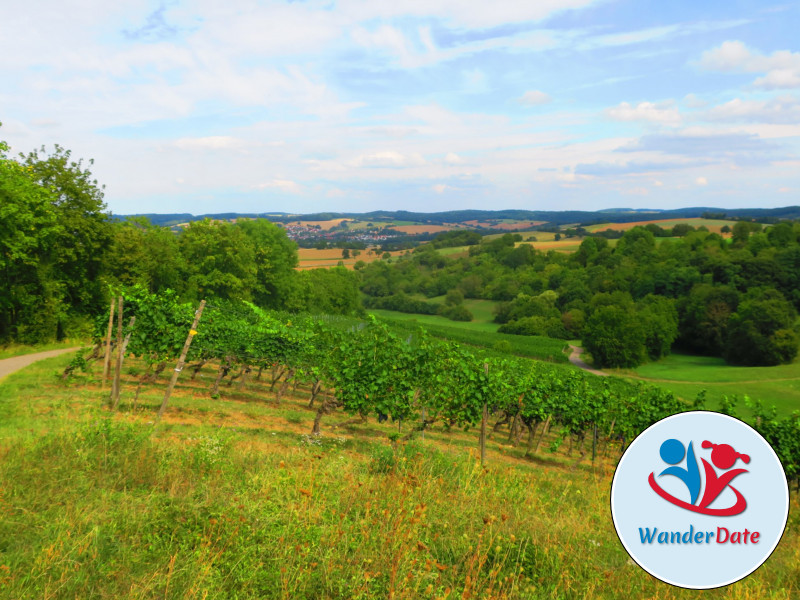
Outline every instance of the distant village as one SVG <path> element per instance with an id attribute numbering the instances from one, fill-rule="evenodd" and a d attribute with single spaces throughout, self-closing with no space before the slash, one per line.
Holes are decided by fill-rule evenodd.
<path id="1" fill-rule="evenodd" d="M 367 246 L 376 245 L 406 237 L 405 233 L 384 228 L 374 228 L 350 230 L 346 227 L 337 226 L 326 230 L 319 225 L 315 224 L 291 223 L 275 223 L 276 225 L 285 229 L 289 238 L 297 242 L 316 242 L 323 241 L 331 243 L 345 241 L 362 243 Z"/>

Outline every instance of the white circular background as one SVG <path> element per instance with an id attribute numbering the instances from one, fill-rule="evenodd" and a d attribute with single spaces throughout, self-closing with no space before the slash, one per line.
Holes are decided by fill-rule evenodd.
<path id="1" fill-rule="evenodd" d="M 728 585 L 750 574 L 766 560 L 780 541 L 788 518 L 789 495 L 786 477 L 778 457 L 764 438 L 748 425 L 732 417 L 713 412 L 695 411 L 671 416 L 652 425 L 636 438 L 626 450 L 618 465 L 612 482 L 611 497 L 612 518 L 619 538 L 632 559 L 653 576 L 672 585 L 694 589 L 707 589 Z M 673 476 L 658 476 L 668 466 L 660 456 L 660 445 L 667 439 L 677 439 L 687 448 L 692 443 L 701 477 L 705 483 L 705 472 L 701 459 L 711 462 L 711 449 L 702 449 L 704 439 L 716 444 L 730 444 L 737 452 L 749 455 L 749 464 L 738 459 L 731 469 L 745 468 L 748 472 L 736 476 L 729 484 L 741 491 L 747 502 L 747 508 L 739 515 L 723 517 L 699 514 L 672 504 L 655 493 L 648 483 L 649 473 L 654 473 L 657 483 L 674 497 L 689 502 L 689 493 L 681 480 Z M 685 533 L 692 527 L 695 532 L 714 531 L 710 542 L 681 544 L 642 543 L 639 529 Z M 731 531 L 759 531 L 759 542 L 743 544 L 716 543 L 717 527 L 724 527 Z M 708 508 L 727 508 L 736 502 L 734 493 L 726 488 Z M 676 466 L 686 467 L 685 459 Z"/>

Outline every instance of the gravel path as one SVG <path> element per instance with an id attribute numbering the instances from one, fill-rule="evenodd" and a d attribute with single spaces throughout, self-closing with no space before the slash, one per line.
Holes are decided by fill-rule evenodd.
<path id="1" fill-rule="evenodd" d="M 72 347 L 74 348 L 59 349 L 14 357 L 0 360 L 0 379 L 33 363 L 40 360 L 79 350 L 81 347 Z"/>
<path id="2" fill-rule="evenodd" d="M 574 365 L 586 371 L 599 376 L 608 376 L 608 374 L 600 370 L 594 368 L 580 358 L 580 355 L 584 353 L 584 349 L 570 344 L 571 353 L 568 360 Z"/>

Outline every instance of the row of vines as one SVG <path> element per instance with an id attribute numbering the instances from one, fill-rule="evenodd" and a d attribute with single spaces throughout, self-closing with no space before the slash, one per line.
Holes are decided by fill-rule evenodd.
<path id="1" fill-rule="evenodd" d="M 319 433 L 324 415 L 340 409 L 365 422 L 370 415 L 407 424 L 408 436 L 437 424 L 449 427 L 468 427 L 486 423 L 486 414 L 493 417 L 496 429 L 505 423 L 518 440 L 527 433 L 528 452 L 540 446 L 545 429 L 557 433 L 549 438 L 552 449 L 566 440 L 594 450 L 598 440 L 619 441 L 621 449 L 649 425 L 667 416 L 688 410 L 705 408 L 702 396 L 690 406 L 661 388 L 611 377 L 603 378 L 553 364 L 499 354 L 431 337 L 422 328 L 415 332 L 395 331 L 380 321 L 292 315 L 264 311 L 248 303 L 219 303 L 206 306 L 189 349 L 186 368 L 193 378 L 204 365 L 215 365 L 218 371 L 209 393 L 216 397 L 222 381 L 267 375 L 279 401 L 291 384 L 302 383 L 309 392 L 309 405 L 317 408 L 312 433 Z M 192 305 L 179 302 L 173 293 L 153 295 L 138 286 L 124 291 L 125 322 L 135 316 L 126 353 L 143 358 L 147 366 L 146 379 L 172 367 L 182 351 L 196 312 Z M 797 483 L 800 476 L 800 413 L 781 418 L 758 403 L 748 403 L 752 424 L 772 445 L 782 461 L 788 478 Z M 725 402 L 719 411 L 736 416 L 735 400 Z"/>

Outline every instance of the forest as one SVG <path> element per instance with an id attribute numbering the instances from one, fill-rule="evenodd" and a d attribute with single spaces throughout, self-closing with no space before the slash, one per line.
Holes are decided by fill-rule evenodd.
<path id="1" fill-rule="evenodd" d="M 598 366 L 631 367 L 667 355 L 674 344 L 693 353 L 723 357 L 733 365 L 773 365 L 792 361 L 798 352 L 797 310 L 800 306 L 800 223 L 781 222 L 763 229 L 759 223 L 738 221 L 727 238 L 700 228 L 677 238 L 656 237 L 652 230 L 637 226 L 625 232 L 614 246 L 604 237 L 585 237 L 574 254 L 536 251 L 536 243 L 523 243 L 520 234 L 506 234 L 469 247 L 469 255 L 452 259 L 437 252 L 433 244 L 418 247 L 408 259 L 391 264 L 376 262 L 365 266 L 361 272 L 365 305 L 425 313 L 431 304 L 414 296 L 432 298 L 444 295 L 451 311 L 464 298 L 479 298 L 498 301 L 495 321 L 502 324 L 500 332 L 582 340 Z"/>

